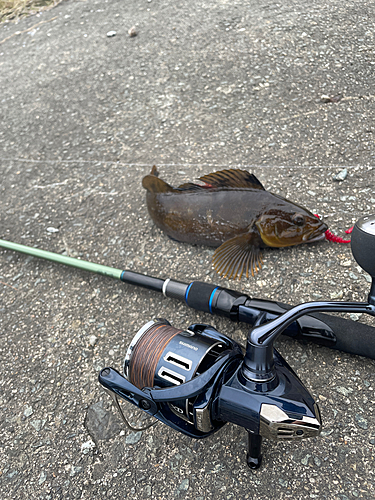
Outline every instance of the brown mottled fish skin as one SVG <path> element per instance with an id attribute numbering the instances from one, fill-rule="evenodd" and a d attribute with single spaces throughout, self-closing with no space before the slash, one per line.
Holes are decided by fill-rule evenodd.
<path id="1" fill-rule="evenodd" d="M 226 170 L 203 176 L 198 184 L 188 183 L 174 188 L 158 178 L 158 172 L 154 166 L 151 173 L 143 179 L 143 186 L 147 191 L 146 199 L 149 213 L 155 224 L 170 237 L 181 242 L 218 247 L 213 256 L 214 267 L 220 274 L 234 279 L 245 272 L 247 277 L 261 267 L 260 248 L 291 246 L 323 239 L 327 226 L 307 210 L 279 196 L 266 191 L 256 177 L 243 170 Z"/>

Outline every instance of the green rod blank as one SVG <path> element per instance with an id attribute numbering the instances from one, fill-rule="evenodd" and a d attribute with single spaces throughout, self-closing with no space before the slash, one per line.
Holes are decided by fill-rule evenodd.
<path id="1" fill-rule="evenodd" d="M 122 270 L 74 258 L 43 250 L 23 245 L 0 239 L 0 247 L 19 252 L 32 256 L 52 261 L 61 264 L 92 272 L 120 280 L 122 272 Z"/>

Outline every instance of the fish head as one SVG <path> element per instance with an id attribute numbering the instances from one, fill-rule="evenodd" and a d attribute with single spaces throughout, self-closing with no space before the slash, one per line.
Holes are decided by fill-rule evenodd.
<path id="1" fill-rule="evenodd" d="M 325 232 L 329 228 L 320 219 L 301 207 L 294 205 L 289 210 L 277 209 L 273 209 L 264 213 L 257 219 L 256 224 L 262 240 L 264 244 L 270 247 L 285 247 L 320 241 L 325 238 Z"/>

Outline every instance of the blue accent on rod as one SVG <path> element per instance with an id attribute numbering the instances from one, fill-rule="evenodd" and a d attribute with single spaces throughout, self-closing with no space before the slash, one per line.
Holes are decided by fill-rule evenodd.
<path id="1" fill-rule="evenodd" d="M 185 300 L 187 305 L 189 305 L 188 302 L 188 295 L 191 287 L 193 283 L 193 282 L 189 284 L 186 290 L 185 295 Z"/>
<path id="2" fill-rule="evenodd" d="M 212 315 L 212 303 L 214 296 L 214 295 L 218 289 L 220 287 L 218 286 L 212 291 L 209 301 L 209 311 Z"/>

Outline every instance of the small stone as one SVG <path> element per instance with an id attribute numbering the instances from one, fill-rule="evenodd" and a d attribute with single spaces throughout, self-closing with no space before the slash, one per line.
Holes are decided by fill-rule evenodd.
<path id="1" fill-rule="evenodd" d="M 306 455 L 302 460 L 301 458 L 301 463 L 304 465 L 308 465 L 309 459 L 311 455 L 307 454 Z"/>
<path id="2" fill-rule="evenodd" d="M 279 484 L 284 487 L 288 487 L 288 481 L 281 478 L 279 478 Z"/>
<path id="3" fill-rule="evenodd" d="M 30 423 L 34 428 L 35 430 L 39 432 L 44 426 L 46 422 L 46 420 L 36 419 L 37 420 L 30 421 Z"/>
<path id="4" fill-rule="evenodd" d="M 44 483 L 47 477 L 47 475 L 45 471 L 42 471 L 40 475 L 38 480 L 38 484 L 40 485 Z"/>
<path id="5" fill-rule="evenodd" d="M 95 444 L 92 440 L 89 440 L 81 445 L 81 452 L 86 455 L 87 454 L 94 449 L 96 445 Z"/>
<path id="6" fill-rule="evenodd" d="M 113 357 L 115 353 L 113 349 L 109 350 L 109 356 Z"/>
<path id="7" fill-rule="evenodd" d="M 352 272 L 349 272 L 349 277 L 353 279 L 354 280 L 358 280 L 358 276 Z"/>
<path id="8" fill-rule="evenodd" d="M 358 427 L 363 428 L 361 429 L 367 430 L 368 428 L 368 423 L 366 419 L 361 415 L 360 414 L 356 414 L 355 417 L 355 419 L 357 422 Z"/>
<path id="9" fill-rule="evenodd" d="M 135 26 L 134 26 L 130 28 L 128 32 L 128 33 L 130 37 L 134 37 L 138 34 L 137 33 Z"/>
<path id="10" fill-rule="evenodd" d="M 88 408 L 85 422 L 85 426 L 92 437 L 94 441 L 107 440 L 118 434 L 120 430 L 119 424 L 112 412 L 106 411 L 103 407 L 103 401 L 100 401 L 92 405 Z"/>
<path id="11" fill-rule="evenodd" d="M 352 264 L 351 260 L 345 260 L 345 261 L 338 263 L 341 265 L 339 266 L 346 267 L 350 267 Z"/>
<path id="12" fill-rule="evenodd" d="M 353 321 L 358 321 L 359 319 L 362 315 L 361 313 L 354 313 L 350 314 L 350 319 Z"/>
<path id="13" fill-rule="evenodd" d="M 94 335 L 91 335 L 89 338 L 89 342 L 90 346 L 94 347 L 98 339 L 99 338 Z"/>
<path id="14" fill-rule="evenodd" d="M 140 440 L 142 436 L 142 432 L 140 431 L 138 432 L 132 432 L 127 435 L 125 439 L 125 443 L 128 444 L 135 444 L 140 441 Z"/>
<path id="15" fill-rule="evenodd" d="M 184 479 L 178 487 L 179 490 L 184 491 L 188 490 L 189 486 L 189 479 Z"/>
<path id="16" fill-rule="evenodd" d="M 82 469 L 82 467 L 78 466 L 76 466 L 72 465 L 71 467 L 70 476 L 74 476 L 78 474 Z"/>
<path id="17" fill-rule="evenodd" d="M 110 31 L 108 32 L 107 33 L 107 37 L 112 37 L 116 36 L 117 32 L 115 31 Z"/>
<path id="18" fill-rule="evenodd" d="M 337 95 L 333 96 L 323 95 L 321 96 L 320 100 L 325 103 L 336 103 L 340 101 L 343 97 L 342 93 Z"/>
<path id="19" fill-rule="evenodd" d="M 349 394 L 353 392 L 353 389 L 351 388 L 346 388 L 342 386 L 338 386 L 340 387 L 335 387 L 335 390 L 341 394 L 347 397 Z"/>
<path id="20" fill-rule="evenodd" d="M 330 294 L 330 298 L 333 300 L 342 299 L 344 294 L 343 295 L 343 291 L 339 291 L 337 292 L 333 292 Z"/>
<path id="21" fill-rule="evenodd" d="M 49 227 L 45 230 L 47 230 L 47 232 L 51 233 L 55 233 L 59 232 L 59 229 L 53 227 Z"/>
<path id="22" fill-rule="evenodd" d="M 331 435 L 334 431 L 334 429 L 328 429 L 324 430 L 323 428 L 323 432 L 322 430 L 321 435 L 324 437 Z"/>
<path id="23" fill-rule="evenodd" d="M 32 407 L 27 407 L 24 411 L 24 416 L 28 417 L 33 414 L 33 410 Z"/>
<path id="24" fill-rule="evenodd" d="M 333 175 L 333 180 L 336 181 L 343 181 L 347 178 L 348 172 L 347 168 L 342 169 L 340 172 L 335 175 Z"/>

